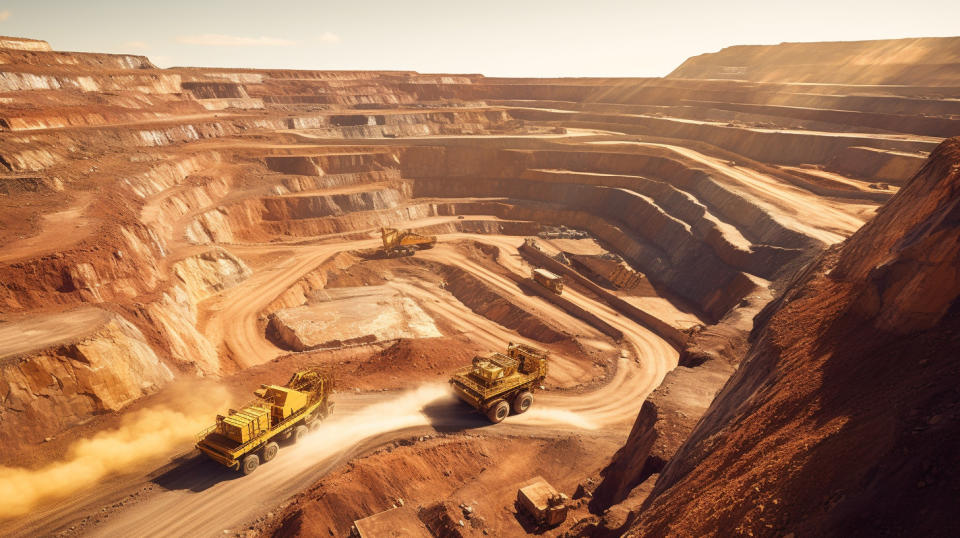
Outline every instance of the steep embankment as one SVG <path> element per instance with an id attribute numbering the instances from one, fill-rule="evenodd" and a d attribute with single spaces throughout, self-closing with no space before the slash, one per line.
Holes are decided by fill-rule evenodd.
<path id="1" fill-rule="evenodd" d="M 960 483 L 956 448 L 960 442 L 960 400 L 956 385 L 960 369 L 960 275 L 960 137 L 942 143 L 919 173 L 868 225 L 805 269 L 783 295 L 758 316 L 754 342 L 745 359 L 676 456 L 664 468 L 649 497 L 624 528 L 627 536 L 732 534 L 767 535 L 958 535 L 960 524 L 953 515 Z"/>

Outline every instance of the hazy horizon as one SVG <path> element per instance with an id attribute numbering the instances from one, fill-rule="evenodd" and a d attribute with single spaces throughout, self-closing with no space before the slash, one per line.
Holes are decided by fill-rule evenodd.
<path id="1" fill-rule="evenodd" d="M 406 2 L 358 1 L 348 5 L 300 0 L 280 0 L 269 6 L 247 0 L 198 2 L 175 0 L 156 6 L 98 1 L 80 2 L 12 0 L 0 4 L 0 35 L 47 40 L 55 50 L 142 54 L 161 67 L 177 66 L 338 70 L 409 70 L 430 73 L 481 73 L 488 76 L 570 77 L 581 76 L 645 77 L 666 75 L 689 57 L 736 45 L 765 45 L 786 42 L 844 41 L 957 36 L 960 2 L 942 0 L 850 2 L 811 0 L 802 5 L 743 0 L 727 2 L 654 2 L 600 1 L 589 4 L 570 1 L 487 2 L 481 5 L 431 1 Z"/>

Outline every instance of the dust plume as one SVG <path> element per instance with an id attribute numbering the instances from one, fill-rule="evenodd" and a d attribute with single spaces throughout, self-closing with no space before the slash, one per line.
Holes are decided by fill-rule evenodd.
<path id="1" fill-rule="evenodd" d="M 118 429 L 101 432 L 89 439 L 79 440 L 70 447 L 67 458 L 38 469 L 0 467 L 0 519 L 16 517 L 28 512 L 41 502 L 54 500 L 93 486 L 104 477 L 117 472 L 129 471 L 131 467 L 153 460 L 170 456 L 172 452 L 186 447 L 197 432 L 210 425 L 217 408 L 208 403 L 184 413 L 164 406 L 140 410 L 126 417 Z M 219 404 L 225 397 L 208 400 Z"/>
<path id="2" fill-rule="evenodd" d="M 421 425 L 428 425 L 430 421 L 423 411 L 426 406 L 440 399 L 453 397 L 448 386 L 444 384 L 428 384 L 381 403 L 373 404 L 341 418 L 334 417 L 326 421 L 312 434 L 302 450 L 309 451 L 311 456 L 325 456 L 340 450 L 345 446 L 351 446 L 365 439 L 383 433 Z"/>
<path id="3" fill-rule="evenodd" d="M 522 424 L 530 423 L 539 424 L 562 424 L 586 430 L 596 430 L 600 426 L 594 421 L 579 413 L 559 408 L 543 407 L 534 407 L 521 416 L 513 418 L 517 423 Z"/>

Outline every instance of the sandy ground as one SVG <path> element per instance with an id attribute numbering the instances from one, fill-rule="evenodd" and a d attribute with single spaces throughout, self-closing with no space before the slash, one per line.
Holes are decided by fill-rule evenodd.
<path id="1" fill-rule="evenodd" d="M 308 486 L 343 462 L 386 441 L 420 433 L 476 428 L 484 419 L 455 400 L 444 384 L 430 384 L 398 393 L 338 394 L 336 415 L 317 432 L 306 445 L 284 450 L 283 457 L 251 476 L 240 477 L 205 461 L 188 460 L 184 464 L 171 466 L 167 472 L 185 485 L 167 488 L 131 475 L 110 489 L 83 492 L 53 509 L 59 517 L 48 520 L 44 511 L 3 531 L 14 534 L 51 531 L 72 512 L 80 516 L 118 492 L 141 491 L 133 504 L 109 509 L 110 517 L 89 531 L 98 536 L 139 535 L 179 535 L 210 536 L 239 526 L 270 509 L 276 502 Z M 613 426 L 621 427 L 633 420 L 644 398 L 676 364 L 677 352 L 660 338 L 604 305 L 568 288 L 564 295 L 624 332 L 622 353 L 596 335 L 593 346 L 605 346 L 618 355 L 612 376 L 603 387 L 584 393 L 569 394 L 541 392 L 533 409 L 498 426 L 481 428 L 493 436 L 542 427 L 587 434 Z M 285 262 L 263 268 L 243 284 L 207 301 L 206 335 L 227 349 L 244 351 L 231 356 L 246 367 L 269 361 L 285 353 L 267 340 L 257 320 L 264 307 L 291 284 L 337 252 L 373 246 L 375 241 L 355 241 L 347 243 L 315 246 L 249 246 L 234 249 L 238 254 L 254 261 L 253 254 L 270 259 L 269 252 L 281 249 L 294 253 Z M 523 238 L 455 234 L 440 237 L 440 246 L 417 254 L 418 258 L 457 265 L 523 305 L 546 316 L 567 316 L 537 296 L 526 296 L 504 272 L 509 271 L 525 275 L 527 271 L 515 250 Z M 498 350 L 506 340 L 524 340 L 507 329 L 478 316 L 440 290 L 400 281 L 390 284 L 423 304 L 428 312 L 447 320 L 480 347 Z M 561 386 L 597 375 L 589 362 L 586 366 L 582 358 L 555 356 L 551 363 L 551 380 Z M 497 270 L 473 260 L 452 245 L 466 240 L 489 243 L 502 249 Z"/>

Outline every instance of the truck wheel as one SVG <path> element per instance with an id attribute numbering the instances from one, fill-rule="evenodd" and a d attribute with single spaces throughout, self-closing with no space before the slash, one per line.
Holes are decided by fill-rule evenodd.
<path id="1" fill-rule="evenodd" d="M 255 471 L 258 467 L 260 462 L 259 457 L 255 454 L 250 454 L 241 459 L 241 470 L 244 475 L 248 475 Z"/>
<path id="2" fill-rule="evenodd" d="M 527 390 L 517 395 L 513 403 L 513 410 L 514 414 L 521 414 L 527 411 L 531 406 L 533 402 L 533 394 Z"/>
<path id="3" fill-rule="evenodd" d="M 307 434 L 308 430 L 306 426 L 302 425 L 298 425 L 294 430 L 293 437 L 293 443 L 299 443 L 303 437 Z"/>
<path id="4" fill-rule="evenodd" d="M 503 400 L 499 400 L 492 404 L 488 410 L 487 415 L 490 421 L 494 423 L 500 423 L 509 415 L 510 407 L 506 401 Z"/>
<path id="5" fill-rule="evenodd" d="M 276 457 L 279 449 L 279 445 L 275 442 L 270 442 L 264 447 L 263 452 L 262 459 L 263 463 L 267 463 Z"/>

